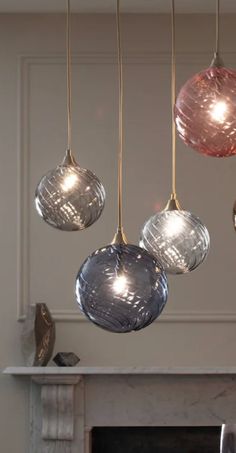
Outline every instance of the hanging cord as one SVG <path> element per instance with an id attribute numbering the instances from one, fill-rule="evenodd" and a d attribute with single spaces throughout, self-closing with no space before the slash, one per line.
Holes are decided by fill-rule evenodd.
<path id="1" fill-rule="evenodd" d="M 175 121 L 174 112 L 176 97 L 176 54 L 175 31 L 175 0 L 171 0 L 171 35 L 172 39 L 171 60 L 171 116 L 172 122 L 171 120 L 172 126 L 172 188 L 171 197 L 168 201 L 164 209 L 164 210 L 168 211 L 173 210 L 181 210 L 181 207 L 177 199 L 176 190 L 176 126 Z"/>
<path id="2" fill-rule="evenodd" d="M 66 53 L 67 53 L 66 61 L 67 83 L 67 148 L 65 156 L 62 162 L 62 165 L 71 166 L 78 166 L 78 165 L 73 155 L 71 150 L 72 134 L 72 111 L 71 88 L 71 19 L 70 0 L 67 0 L 67 7 L 66 30 L 66 45 L 67 49 Z"/>
<path id="3" fill-rule="evenodd" d="M 70 0 L 67 0 L 67 24 L 66 31 L 67 53 L 67 148 L 69 152 L 71 149 L 71 28 L 70 23 L 71 17 L 70 4 Z"/>
<path id="4" fill-rule="evenodd" d="M 117 0 L 116 5 L 116 19 L 117 41 L 118 69 L 119 95 L 119 128 L 118 151 L 118 222 L 117 231 L 113 239 L 112 244 L 127 244 L 127 240 L 123 231 L 123 180 L 123 117 L 123 63 L 122 58 L 121 39 L 120 16 L 120 0 Z"/>
<path id="5" fill-rule="evenodd" d="M 123 208 L 122 203 L 123 199 L 122 186 L 123 180 L 122 182 L 123 176 L 123 66 L 121 45 L 121 41 L 120 18 L 120 0 L 117 0 L 116 14 L 117 30 L 117 43 L 118 65 L 119 92 L 119 131 L 118 154 L 118 231 L 122 233 L 123 225 Z"/>
<path id="6" fill-rule="evenodd" d="M 220 35 L 219 30 L 219 26 L 220 8 L 220 0 L 216 0 L 216 34 L 215 51 L 215 52 L 218 57 L 219 53 L 220 49 L 219 50 L 220 45 L 219 36 Z"/>
<path id="7" fill-rule="evenodd" d="M 171 24 L 172 24 L 171 28 L 172 32 L 172 51 L 171 56 L 172 54 L 171 63 L 171 98 L 172 118 L 172 198 L 175 199 L 176 197 L 176 128 L 174 114 L 174 110 L 176 98 L 176 56 L 175 33 L 175 2 L 176 1 L 172 0 L 172 5 Z"/>
<path id="8" fill-rule="evenodd" d="M 224 63 L 220 55 L 220 0 L 216 0 L 215 19 L 215 50 L 213 59 L 210 66 L 213 67 L 219 68 L 224 66 Z"/>

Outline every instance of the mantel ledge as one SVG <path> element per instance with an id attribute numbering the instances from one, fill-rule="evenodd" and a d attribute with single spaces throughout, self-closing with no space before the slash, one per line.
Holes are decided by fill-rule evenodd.
<path id="1" fill-rule="evenodd" d="M 49 376 L 69 376 L 96 375 L 236 375 L 236 367 L 92 367 L 88 366 L 84 367 L 56 367 L 52 366 L 46 367 L 36 367 L 12 366 L 3 370 L 4 375 L 36 377 Z"/>

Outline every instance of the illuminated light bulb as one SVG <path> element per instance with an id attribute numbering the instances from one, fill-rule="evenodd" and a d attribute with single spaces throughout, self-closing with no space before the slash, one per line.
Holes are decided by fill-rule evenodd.
<path id="1" fill-rule="evenodd" d="M 144 250 L 137 246 L 129 244 L 111 244 L 97 250 L 90 255 L 81 266 L 76 279 L 76 296 L 79 306 L 82 311 L 93 323 L 102 328 L 111 332 L 122 333 L 139 330 L 146 327 L 154 321 L 161 313 L 166 303 L 168 294 L 168 287 L 166 275 L 157 259 Z"/>
<path id="2" fill-rule="evenodd" d="M 167 210 L 167 209 L 153 215 L 144 225 L 141 235 L 140 246 L 144 248 L 158 259 L 166 272 L 172 274 L 181 274 L 190 272 L 197 268 L 205 259 L 208 253 L 210 244 L 210 240 L 208 230 L 198 217 L 187 211 L 179 210 Z"/>
<path id="3" fill-rule="evenodd" d="M 236 71 L 220 66 L 214 66 L 214 62 L 211 67 L 195 75 L 183 85 L 177 97 L 174 111 L 175 115 L 176 128 L 180 137 L 186 144 L 204 155 L 215 157 L 228 157 L 236 154 Z"/>
<path id="4" fill-rule="evenodd" d="M 66 192 L 74 188 L 78 182 L 78 176 L 74 173 L 70 173 L 72 174 L 67 175 L 63 178 L 62 185 L 62 189 L 65 193 Z M 87 190 L 87 189 L 88 188 L 84 189 Z"/>
<path id="5" fill-rule="evenodd" d="M 100 216 L 103 210 L 105 202 L 105 191 L 103 186 L 95 174 L 88 170 L 81 167 L 73 161 L 69 163 L 65 162 L 43 176 L 36 189 L 35 196 L 35 206 L 38 213 L 43 220 L 52 227 L 65 231 L 76 231 L 85 229 L 94 223 Z"/>
<path id="6" fill-rule="evenodd" d="M 180 216 L 168 216 L 170 217 L 166 219 L 165 226 L 165 233 L 168 237 L 172 237 L 177 236 L 182 232 L 183 232 L 185 225 L 185 223 L 182 217 Z"/>
<path id="7" fill-rule="evenodd" d="M 217 122 L 222 123 L 226 120 L 228 111 L 228 108 L 226 102 L 222 101 L 217 101 L 211 106 L 210 107 L 210 114 L 211 118 Z"/>
<path id="8" fill-rule="evenodd" d="M 124 294 L 127 289 L 127 279 L 124 275 L 120 275 L 119 277 L 118 275 L 113 283 L 113 288 L 116 294 Z"/>

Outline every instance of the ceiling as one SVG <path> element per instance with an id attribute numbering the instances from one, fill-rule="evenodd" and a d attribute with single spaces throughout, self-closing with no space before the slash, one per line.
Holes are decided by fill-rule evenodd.
<path id="1" fill-rule="evenodd" d="M 33 13 L 54 12 L 65 12 L 66 0 L 0 0 L 0 12 L 11 13 L 24 13 L 28 12 Z M 121 10 L 128 13 L 166 13 L 170 11 L 170 0 L 121 0 Z M 73 12 L 90 13 L 110 13 L 115 12 L 115 0 L 71 0 L 71 8 Z M 176 11 L 180 13 L 214 13 L 215 5 L 215 0 L 176 0 Z M 221 11 L 225 13 L 236 13 L 236 0 L 221 0 Z"/>

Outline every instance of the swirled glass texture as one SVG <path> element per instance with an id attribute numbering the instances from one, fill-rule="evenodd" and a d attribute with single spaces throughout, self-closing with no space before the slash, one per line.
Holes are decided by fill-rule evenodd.
<path id="1" fill-rule="evenodd" d="M 140 246 L 144 248 L 158 258 L 163 268 L 167 273 L 174 274 L 181 274 L 191 272 L 201 264 L 206 257 L 209 250 L 210 240 L 208 230 L 198 217 L 187 211 L 179 210 L 163 210 L 150 218 L 144 225 L 141 235 Z"/>
<path id="2" fill-rule="evenodd" d="M 122 333 L 139 330 L 151 324 L 161 313 L 166 303 L 168 294 L 168 289 L 167 278 L 158 261 L 146 251 L 135 245 L 125 244 L 115 245 L 108 245 L 94 252 L 85 260 L 78 273 L 76 280 L 76 293 L 77 301 L 81 310 L 93 323 L 102 328 L 111 332 Z"/>
<path id="3" fill-rule="evenodd" d="M 93 224 L 100 216 L 103 210 L 105 201 L 105 191 L 103 186 L 95 174 L 88 170 L 76 165 L 60 165 L 42 177 L 36 189 L 35 198 L 35 205 L 38 213 L 46 223 L 60 230 L 71 231 L 83 230 Z"/>
<path id="4" fill-rule="evenodd" d="M 215 67 L 213 66 L 197 74 L 185 83 L 177 96 L 175 108 L 175 118 L 177 130 L 179 135 L 187 145 L 205 155 L 216 157 L 227 157 L 236 154 L 236 71 L 231 70 L 224 67 Z"/>

